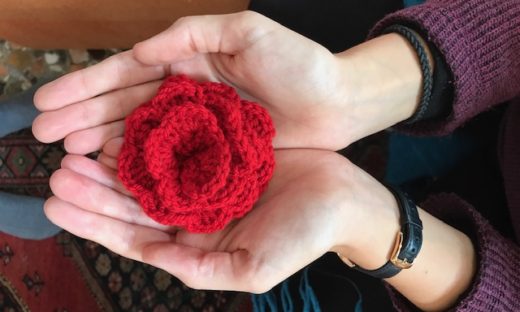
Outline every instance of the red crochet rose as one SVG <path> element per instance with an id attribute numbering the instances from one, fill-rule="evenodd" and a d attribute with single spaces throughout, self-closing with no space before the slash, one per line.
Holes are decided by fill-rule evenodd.
<path id="1" fill-rule="evenodd" d="M 192 232 L 211 232 L 224 228 L 231 220 L 241 217 L 250 210 L 268 184 L 274 170 L 274 155 L 272 142 L 275 132 L 271 119 L 267 111 L 255 103 L 240 99 L 234 89 L 224 84 L 211 82 L 199 83 L 184 76 L 170 76 L 164 82 L 153 99 L 137 108 L 126 120 L 125 140 L 119 158 L 119 177 L 127 189 L 133 193 L 147 215 L 162 224 L 180 226 Z"/>

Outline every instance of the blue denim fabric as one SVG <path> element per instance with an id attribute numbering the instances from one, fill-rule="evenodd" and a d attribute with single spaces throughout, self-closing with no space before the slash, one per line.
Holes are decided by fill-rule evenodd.
<path id="1" fill-rule="evenodd" d="M 44 214 L 43 209 L 44 199 L 40 198 L 11 194 L 0 191 L 0 231 L 21 238 L 38 240 L 47 238 L 53 236 L 62 230 L 50 222 Z"/>
<path id="2" fill-rule="evenodd" d="M 10 194 L 4 192 L 0 192 L 0 231 L 15 236 L 26 239 L 44 239 L 58 233 L 61 229 L 50 222 L 44 214 L 43 209 L 44 200 L 40 198 Z M 38 114 L 33 102 L 33 97 L 36 90 L 38 85 L 21 94 L 0 102 L 0 138 L 8 134 L 31 126 L 34 119 Z"/>
<path id="3" fill-rule="evenodd" d="M 33 103 L 33 98 L 36 91 L 37 87 L 33 87 L 19 95 L 14 96 L 0 102 L 0 138 L 10 133 L 26 128 L 30 127 L 33 121 L 39 112 L 35 107 Z"/>
<path id="4" fill-rule="evenodd" d="M 415 5 L 421 4 L 425 2 L 424 0 L 405 0 L 403 1 L 404 7 L 409 7 Z"/>
<path id="5" fill-rule="evenodd" d="M 401 185 L 422 178 L 426 178 L 435 179 L 444 175 L 453 169 L 462 161 L 471 155 L 478 145 L 474 138 L 463 131 L 457 131 L 451 135 L 442 137 L 415 137 L 397 133 L 390 134 L 388 147 L 389 145 L 387 168 L 385 179 L 387 183 L 395 185 Z"/>

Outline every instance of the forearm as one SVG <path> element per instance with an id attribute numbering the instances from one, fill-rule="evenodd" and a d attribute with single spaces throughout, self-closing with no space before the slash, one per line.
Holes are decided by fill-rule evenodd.
<path id="1" fill-rule="evenodd" d="M 423 223 L 423 246 L 411 269 L 403 270 L 395 276 L 386 281 L 390 284 L 415 305 L 424 310 L 442 310 L 453 306 L 457 300 L 471 285 L 476 269 L 476 255 L 472 242 L 466 235 L 429 214 L 423 210 L 419 209 L 420 217 Z M 392 194 L 381 185 L 374 185 L 369 193 L 374 195 L 368 198 L 362 203 L 363 207 L 358 207 L 366 216 L 358 229 L 347 229 L 342 233 L 344 240 L 333 249 L 357 265 L 365 269 L 371 270 L 379 268 L 389 260 L 394 244 L 396 236 L 400 229 L 397 203 Z M 350 213 L 351 205 L 343 210 Z"/>
<path id="2" fill-rule="evenodd" d="M 476 254 L 471 241 L 466 235 L 420 209 L 419 213 L 424 226 L 423 233 L 423 246 L 411 269 L 403 270 L 395 276 L 386 280 L 391 285 L 411 302 L 422 310 L 431 311 L 437 311 L 444 310 L 455 305 L 458 299 L 470 286 L 476 271 Z M 392 225 L 386 225 L 385 231 L 381 231 L 379 237 L 373 240 L 371 251 L 360 246 L 352 255 L 352 261 L 364 268 L 375 269 L 382 266 L 388 259 L 394 243 L 396 231 L 391 234 Z"/>
<path id="3" fill-rule="evenodd" d="M 388 27 L 396 24 L 407 25 L 426 34 L 429 41 L 438 48 L 452 74 L 453 98 L 451 105 L 451 114 L 445 118 L 427 121 L 410 127 L 417 134 L 438 135 L 447 134 L 476 115 L 494 106 L 516 97 L 520 91 L 520 63 L 517 56 L 520 45 L 518 38 L 520 34 L 520 2 L 516 0 L 432 0 L 420 5 L 411 7 L 388 15 L 373 28 L 369 37 L 374 38 L 378 36 Z"/>
<path id="4" fill-rule="evenodd" d="M 337 55 L 339 66 L 345 76 L 349 105 L 343 105 L 349 109 L 340 113 L 345 114 L 344 122 L 348 123 L 350 128 L 344 134 L 351 142 L 394 125 L 410 117 L 416 110 L 421 96 L 422 78 L 417 54 L 407 41 L 399 35 L 395 34 L 380 36 L 391 25 L 406 25 L 421 32 L 428 39 L 428 43 L 438 49 L 451 79 L 445 82 L 453 94 L 450 99 L 442 102 L 449 106 L 442 118 L 435 118 L 399 128 L 419 134 L 440 135 L 449 133 L 462 124 L 476 115 L 494 106 L 518 96 L 520 89 L 520 62 L 516 61 L 516 52 L 520 47 L 518 39 L 520 26 L 520 2 L 513 1 L 456 0 L 458 1 L 429 1 L 423 5 L 413 7 L 392 14 L 384 19 L 372 30 L 368 41 Z M 496 9 L 489 10 L 490 5 Z M 497 36 L 486 35 L 493 33 Z"/>
<path id="5" fill-rule="evenodd" d="M 423 235 L 423 247 L 412 268 L 401 272 L 396 276 L 386 281 L 418 307 L 424 310 L 444 310 L 455 305 L 458 299 L 470 286 L 476 271 L 476 254 L 471 240 L 464 234 L 422 210 L 418 210 L 424 226 Z"/>

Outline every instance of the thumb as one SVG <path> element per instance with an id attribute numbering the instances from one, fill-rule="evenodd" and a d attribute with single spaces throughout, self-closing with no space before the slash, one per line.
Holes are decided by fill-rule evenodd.
<path id="1" fill-rule="evenodd" d="M 260 279 L 260 275 L 258 269 L 260 265 L 249 252 L 243 249 L 239 249 L 232 252 L 218 251 L 207 251 L 189 246 L 182 245 L 169 242 L 165 243 L 158 242 L 146 245 L 143 249 L 142 257 L 144 262 L 168 272 L 183 281 L 187 286 L 198 289 L 246 291 L 259 293 L 267 291 L 269 289 L 268 285 L 259 285 L 265 283 L 266 278 Z"/>
<path id="2" fill-rule="evenodd" d="M 273 28 L 277 23 L 257 13 L 250 11 L 245 11 L 239 13 L 220 15 L 213 15 L 186 17 L 180 19 L 166 30 L 151 38 L 136 44 L 133 49 L 134 57 L 143 64 L 154 65 L 173 63 L 190 59 L 201 53 L 219 53 L 231 55 L 236 55 L 256 42 Z"/>

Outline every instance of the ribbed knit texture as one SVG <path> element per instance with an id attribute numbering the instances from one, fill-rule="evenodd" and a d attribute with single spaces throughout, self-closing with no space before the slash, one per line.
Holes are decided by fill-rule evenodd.
<path id="1" fill-rule="evenodd" d="M 440 121 L 426 121 L 409 126 L 402 126 L 401 129 L 411 129 L 418 134 L 447 134 L 479 113 L 490 108 L 496 104 L 510 100 L 516 96 L 520 87 L 520 58 L 518 52 L 520 48 L 520 0 L 432 0 L 420 5 L 414 6 L 389 15 L 375 26 L 370 33 L 369 38 L 377 36 L 386 28 L 394 24 L 408 25 L 413 28 L 417 28 L 428 34 L 428 40 L 434 43 L 443 55 L 454 76 L 454 98 L 453 111 L 448 119 Z"/>
<path id="2" fill-rule="evenodd" d="M 119 158 L 119 177 L 127 189 L 133 193 L 147 215 L 161 224 L 180 226 L 192 232 L 211 232 L 222 229 L 233 219 L 242 217 L 251 209 L 272 176 L 274 168 L 274 154 L 272 142 L 275 132 L 271 119 L 267 111 L 255 103 L 240 99 L 234 89 L 224 84 L 210 82 L 198 83 L 184 76 L 170 76 L 164 82 L 153 99 L 137 108 L 126 120 L 125 140 Z"/>
<path id="3" fill-rule="evenodd" d="M 501 165 L 508 205 L 518 242 L 520 238 L 520 100 L 514 100 L 520 93 L 520 0 L 432 0 L 422 4 L 391 14 L 377 24 L 371 32 L 370 37 L 378 36 L 386 27 L 395 24 L 405 25 L 428 34 L 427 40 L 431 41 L 439 48 L 454 76 L 454 99 L 451 116 L 443 120 L 422 121 L 412 125 L 399 125 L 398 128 L 415 134 L 440 135 L 449 133 L 476 115 L 500 103 L 511 101 L 504 120 L 500 150 Z M 460 229 L 471 237 L 479 254 L 477 275 L 469 291 L 462 296 L 453 311 L 520 311 L 520 248 L 517 244 L 507 240 L 497 232 L 468 204 L 452 195 L 441 195 L 433 198 L 421 206 L 449 224 Z M 396 307 L 401 311 L 416 311 L 415 307 L 395 291 L 392 296 Z"/>

